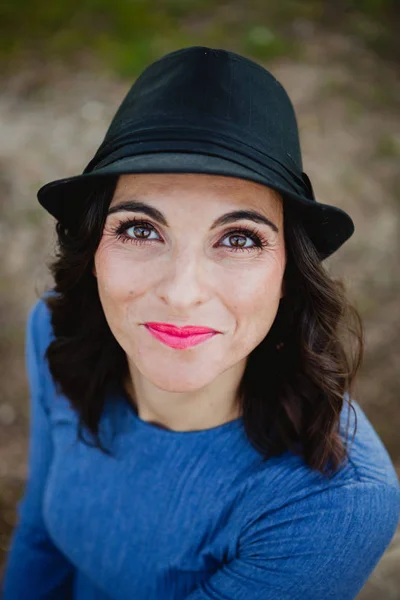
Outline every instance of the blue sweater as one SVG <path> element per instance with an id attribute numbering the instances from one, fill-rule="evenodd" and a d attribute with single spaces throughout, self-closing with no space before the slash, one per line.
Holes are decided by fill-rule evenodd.
<path id="1" fill-rule="evenodd" d="M 211 429 L 185 432 L 165 430 L 140 419 L 122 393 L 109 396 L 101 421 L 101 440 L 114 453 L 110 458 L 97 449 L 76 441 L 77 416 L 64 396 L 57 393 L 43 354 L 52 337 L 49 312 L 42 299 L 30 311 L 27 327 L 26 356 L 31 394 L 31 417 L 28 477 L 23 497 L 18 504 L 18 520 L 7 557 L 2 600 L 351 600 L 357 595 L 393 537 L 400 515 L 400 487 L 394 468 L 384 446 L 359 405 L 353 401 L 357 414 L 357 432 L 350 450 L 350 461 L 330 481 L 307 467 L 301 458 L 289 452 L 264 462 L 246 438 L 241 418 Z M 344 436 L 349 411 L 342 411 L 341 425 Z M 350 411 L 350 439 L 354 429 L 354 416 Z"/>

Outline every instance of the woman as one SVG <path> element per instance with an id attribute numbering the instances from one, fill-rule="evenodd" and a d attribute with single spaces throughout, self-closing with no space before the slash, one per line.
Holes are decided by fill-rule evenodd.
<path id="1" fill-rule="evenodd" d="M 355 598 L 395 534 L 400 508 L 399 482 L 385 448 L 357 402 L 352 401 L 354 379 L 362 358 L 362 326 L 357 312 L 348 303 L 343 285 L 332 278 L 321 264 L 353 234 L 353 222 L 344 210 L 316 202 L 309 177 L 303 172 L 295 113 L 285 90 L 267 70 L 244 57 L 227 51 L 193 46 L 166 55 L 143 72 L 123 100 L 98 151 L 82 175 L 49 183 L 39 190 L 39 203 L 57 219 L 58 253 L 51 267 L 55 284 L 30 312 L 27 330 L 27 359 L 32 405 L 29 475 L 9 553 L 4 586 L 4 600 L 30 599 L 119 600 L 311 600 Z"/>

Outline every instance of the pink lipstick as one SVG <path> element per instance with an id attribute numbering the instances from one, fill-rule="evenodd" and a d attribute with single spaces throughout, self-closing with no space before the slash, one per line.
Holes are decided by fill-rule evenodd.
<path id="1" fill-rule="evenodd" d="M 177 327 L 173 325 L 165 323 L 147 322 L 144 324 L 150 334 L 163 343 L 175 349 L 185 349 L 194 346 L 203 342 L 217 334 L 217 331 L 206 327 L 194 326 Z"/>

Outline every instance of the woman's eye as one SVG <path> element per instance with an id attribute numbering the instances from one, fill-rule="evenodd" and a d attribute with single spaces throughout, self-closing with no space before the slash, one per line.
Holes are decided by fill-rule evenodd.
<path id="1" fill-rule="evenodd" d="M 263 247 L 268 245 L 266 241 L 255 231 L 237 229 L 226 234 L 225 235 L 219 245 L 225 247 L 231 252 L 240 251 L 247 251 L 262 250 Z M 116 237 L 123 242 L 131 242 L 137 244 L 144 244 L 148 241 L 162 241 L 154 227 L 150 224 L 144 221 L 134 222 L 131 221 L 126 223 L 120 223 L 115 232 Z"/>
<path id="2" fill-rule="evenodd" d="M 158 240 L 159 239 L 158 235 L 153 226 L 144 222 L 131 222 L 125 223 L 121 223 L 114 229 L 114 233 L 117 239 L 123 242 L 130 242 L 138 244 L 145 243 L 149 240 L 150 241 Z M 156 237 L 151 235 L 156 233 Z"/>
<path id="3" fill-rule="evenodd" d="M 151 227 L 144 225 L 134 225 L 125 229 L 125 234 L 134 239 L 155 239 L 150 237 L 151 233 L 156 233 Z"/>
<path id="4" fill-rule="evenodd" d="M 229 241 L 228 247 L 235 248 L 250 248 L 256 246 L 255 242 L 248 235 L 242 234 L 230 234 L 224 239 Z M 224 246 L 226 244 L 220 244 Z"/>

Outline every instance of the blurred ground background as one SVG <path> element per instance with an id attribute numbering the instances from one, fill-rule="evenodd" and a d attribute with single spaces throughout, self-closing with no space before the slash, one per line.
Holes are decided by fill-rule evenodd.
<path id="1" fill-rule="evenodd" d="M 169 51 L 194 44 L 229 49 L 250 56 L 269 68 L 290 93 L 298 116 L 306 172 L 311 176 L 318 201 L 339 206 L 349 212 L 357 227 L 354 235 L 326 264 L 331 273 L 347 282 L 348 292 L 363 317 L 366 334 L 366 355 L 355 396 L 382 438 L 400 475 L 400 413 L 398 405 L 400 362 L 400 167 L 400 71 L 400 10 L 396 0 L 361 0 L 357 1 L 301 0 L 262 1 L 161 0 L 156 2 L 127 0 L 52 0 L 5 0 L 0 9 L 0 63 L 1 67 L 0 110 L 0 362 L 3 375 L 0 396 L 0 573 L 16 518 L 15 505 L 22 492 L 26 475 L 29 417 L 29 402 L 24 360 L 25 323 L 28 310 L 51 283 L 46 266 L 54 250 L 54 221 L 37 203 L 36 192 L 45 182 L 81 172 L 96 150 L 115 111 L 133 81 L 144 67 Z M 360 594 L 360 600 L 400 600 L 400 531 Z"/>

